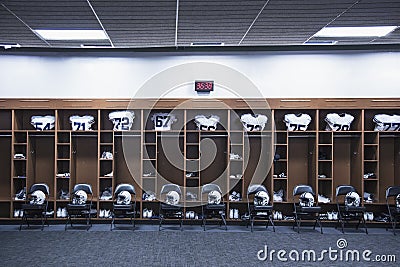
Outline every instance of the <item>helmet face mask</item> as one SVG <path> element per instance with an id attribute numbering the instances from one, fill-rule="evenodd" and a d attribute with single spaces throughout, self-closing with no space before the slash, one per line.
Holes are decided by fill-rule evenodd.
<path id="1" fill-rule="evenodd" d="M 219 192 L 215 190 L 214 190 L 208 193 L 208 204 L 220 204 L 221 202 L 222 197 L 220 192 Z"/>
<path id="2" fill-rule="evenodd" d="M 301 194 L 299 200 L 300 200 L 299 205 L 303 207 L 310 207 L 314 206 L 314 197 L 311 193 L 307 192 L 305 192 Z"/>
<path id="3" fill-rule="evenodd" d="M 178 192 L 174 191 L 169 191 L 166 195 L 166 200 L 165 202 L 170 205 L 177 205 L 179 203 L 180 197 Z"/>
<path id="4" fill-rule="evenodd" d="M 254 205 L 257 206 L 267 206 L 269 203 L 269 196 L 267 192 L 263 191 L 260 191 L 256 193 L 254 197 Z"/>
<path id="5" fill-rule="evenodd" d="M 131 194 L 127 191 L 122 191 L 118 194 L 117 199 L 117 204 L 122 205 L 127 205 L 131 203 Z"/>
<path id="6" fill-rule="evenodd" d="M 74 204 L 86 204 L 87 198 L 87 194 L 86 192 L 82 190 L 79 190 L 75 192 L 74 195 L 72 202 Z"/>
<path id="7" fill-rule="evenodd" d="M 346 194 L 345 199 L 345 205 L 349 207 L 357 207 L 359 206 L 361 202 L 360 197 L 357 192 L 350 192 Z"/>
<path id="8" fill-rule="evenodd" d="M 46 195 L 40 190 L 35 190 L 31 195 L 30 205 L 31 204 L 36 205 L 40 205 L 44 204 L 45 198 L 46 200 Z"/>

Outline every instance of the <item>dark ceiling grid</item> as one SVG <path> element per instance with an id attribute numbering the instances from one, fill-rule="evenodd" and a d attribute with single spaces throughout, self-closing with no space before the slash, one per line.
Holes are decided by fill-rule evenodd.
<path id="1" fill-rule="evenodd" d="M 175 40 L 175 24 L 176 0 L 168 0 L 128 1 L 118 0 L 114 1 L 94 0 L 90 0 L 93 6 L 101 20 L 111 39 L 116 47 L 141 47 L 152 46 L 150 47 L 174 46 Z"/>
<path id="2" fill-rule="evenodd" d="M 386 26 L 391 25 L 400 26 L 400 0 L 250 0 L 246 1 L 228 0 L 90 0 L 0 0 L 0 44 L 19 44 L 23 47 L 61 47 L 100 46 L 121 48 L 189 46 L 192 42 L 222 42 L 227 46 L 247 46 L 300 45 L 307 41 L 325 41 L 333 38 L 311 38 L 315 33 L 325 26 Z M 41 28 L 103 29 L 111 40 L 79 41 L 43 41 L 30 30 Z M 387 36 L 379 38 L 336 38 L 339 44 L 400 44 L 400 28 Z M 177 18 L 177 5 L 179 9 Z"/>

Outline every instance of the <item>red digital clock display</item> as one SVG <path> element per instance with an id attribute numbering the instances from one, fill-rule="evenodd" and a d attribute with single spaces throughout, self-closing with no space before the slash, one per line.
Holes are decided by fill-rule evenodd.
<path id="1" fill-rule="evenodd" d="M 200 92 L 209 92 L 214 90 L 214 81 L 195 81 L 195 91 Z"/>

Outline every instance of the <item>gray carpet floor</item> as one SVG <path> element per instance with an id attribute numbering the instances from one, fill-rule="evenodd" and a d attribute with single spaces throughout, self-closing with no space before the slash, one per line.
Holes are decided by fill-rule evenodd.
<path id="1" fill-rule="evenodd" d="M 198 226 L 184 226 L 184 230 L 180 231 L 176 226 L 168 226 L 159 233 L 157 225 L 138 225 L 135 231 L 126 229 L 110 231 L 109 225 L 101 224 L 95 224 L 88 232 L 82 228 L 68 229 L 65 233 L 63 225 L 52 225 L 41 231 L 37 226 L 19 231 L 17 225 L 0 225 L 0 266 L 161 266 L 342 266 L 399 266 L 400 258 L 400 231 L 395 237 L 391 231 L 380 228 L 370 228 L 367 236 L 362 230 L 346 229 L 345 235 L 333 227 L 324 227 L 324 235 L 307 227 L 302 229 L 299 234 L 293 231 L 290 226 L 279 226 L 274 233 L 271 228 L 257 227 L 253 233 L 243 226 L 228 226 L 228 231 L 224 231 L 216 226 L 212 226 L 205 232 Z M 263 261 L 258 259 L 257 254 L 260 250 L 265 250 L 266 245 L 269 256 L 272 250 L 278 251 L 282 250 L 287 253 L 281 258 L 288 258 L 286 262 L 279 260 L 276 252 L 269 258 Z M 375 255 L 387 257 L 394 255 L 396 262 L 375 262 Z M 316 254 L 316 261 L 310 262 L 306 251 L 314 250 Z M 359 261 L 353 260 L 349 251 L 357 250 L 360 256 Z M 330 259 L 328 252 L 324 254 L 324 261 L 317 261 L 322 251 L 330 249 L 332 254 Z M 365 261 L 362 257 L 362 253 L 366 250 L 370 250 L 372 255 L 367 255 L 371 261 Z M 340 238 L 347 246 L 339 249 L 337 242 Z M 293 250 L 299 253 L 299 261 L 294 261 L 293 257 L 297 254 Z M 300 256 L 306 252 L 304 260 Z M 288 256 L 292 250 L 292 259 Z M 346 252 L 348 256 L 349 261 L 346 261 Z M 262 251 L 260 257 L 265 256 Z"/>

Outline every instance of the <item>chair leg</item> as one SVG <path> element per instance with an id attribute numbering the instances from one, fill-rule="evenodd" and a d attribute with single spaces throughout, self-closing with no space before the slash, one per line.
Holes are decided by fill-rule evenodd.
<path id="1" fill-rule="evenodd" d="M 251 222 L 251 232 L 253 232 L 254 224 L 254 218 L 249 219 L 251 220 L 250 224 Z"/>
<path id="2" fill-rule="evenodd" d="M 270 221 L 273 228 L 273 232 L 275 232 L 275 226 L 272 218 L 272 214 L 270 214 L 269 217 L 269 221 Z"/>
<path id="3" fill-rule="evenodd" d="M 225 217 L 222 213 L 221 216 L 221 218 L 225 226 L 225 231 L 227 231 L 227 226 L 226 222 Z"/>

